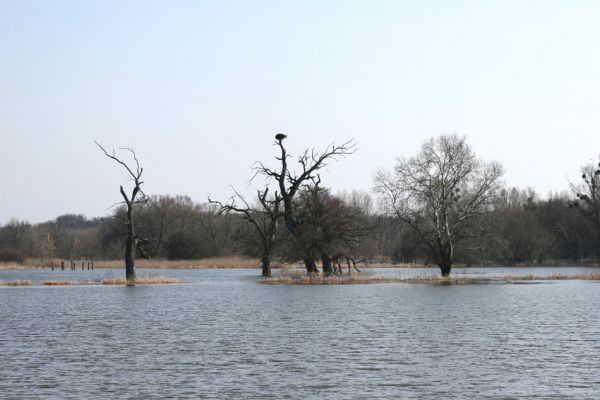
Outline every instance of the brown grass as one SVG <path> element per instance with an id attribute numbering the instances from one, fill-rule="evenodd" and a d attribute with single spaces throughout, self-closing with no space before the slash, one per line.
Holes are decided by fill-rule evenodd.
<path id="1" fill-rule="evenodd" d="M 153 259 L 149 260 L 141 259 L 136 260 L 136 268 L 181 269 L 198 269 L 221 268 L 248 268 L 246 269 L 260 268 L 260 261 L 254 258 L 235 256 L 228 256 L 224 257 L 212 257 L 195 260 L 165 260 Z M 52 261 L 55 269 L 60 269 L 61 260 L 65 262 L 65 270 L 70 269 L 70 261 L 57 259 L 47 260 L 28 258 L 23 263 L 7 262 L 0 262 L 0 269 L 12 269 L 35 268 L 44 267 L 49 268 Z M 116 268 L 114 269 L 124 268 L 124 261 L 121 259 L 117 260 L 94 260 L 94 269 Z M 276 262 L 272 262 L 272 268 L 291 268 L 295 264 Z M 81 269 L 81 264 L 82 260 L 76 261 L 76 269 Z M 87 259 L 85 262 L 85 268 L 87 271 Z"/>
<path id="2" fill-rule="evenodd" d="M 463 284 L 474 283 L 474 279 L 464 276 L 453 276 L 445 277 L 434 275 L 424 275 L 422 276 L 418 276 L 403 278 L 400 280 L 404 283 L 417 284 L 431 284 L 442 285 L 459 284 Z"/>
<path id="3" fill-rule="evenodd" d="M 386 283 L 396 283 L 417 284 L 438 285 L 504 283 L 512 283 L 522 281 L 541 281 L 564 280 L 589 280 L 600 281 L 600 273 L 581 273 L 572 275 L 558 274 L 552 274 L 544 276 L 538 276 L 531 274 L 523 276 L 483 277 L 454 276 L 446 277 L 442 277 L 438 275 L 424 275 L 409 277 L 395 277 L 376 275 L 355 274 L 340 276 L 332 276 L 326 277 L 319 274 L 309 276 L 307 275 L 300 275 L 301 270 L 296 270 L 291 274 L 282 275 L 276 276 L 259 278 L 258 282 L 263 284 L 282 285 L 317 285 L 340 284 L 363 284 Z"/>
<path id="4" fill-rule="evenodd" d="M 592 272 L 587 273 L 580 273 L 572 275 L 562 274 L 553 274 L 542 276 L 538 276 L 533 274 L 529 274 L 524 276 L 507 276 L 503 278 L 509 283 L 516 281 L 533 281 L 556 280 L 591 280 L 595 281 L 600 280 L 600 273 Z"/>
<path id="5" fill-rule="evenodd" d="M 0 281 L 0 286 L 30 286 L 32 285 L 32 281 L 30 280 L 15 280 L 13 281 Z"/>
<path id="6" fill-rule="evenodd" d="M 137 284 L 168 284 L 187 283 L 188 281 L 177 278 L 164 276 L 139 276 L 141 277 L 136 277 L 134 282 L 137 286 Z M 105 285 L 124 285 L 128 284 L 127 278 L 104 277 L 106 278 L 102 278 L 100 282 Z"/>
<path id="7" fill-rule="evenodd" d="M 50 281 L 44 281 L 43 280 L 42 285 L 47 286 L 63 286 L 76 285 L 80 285 L 88 282 L 68 281 L 64 281 L 52 280 Z"/>
<path id="8" fill-rule="evenodd" d="M 318 274 L 314 274 L 312 275 L 283 275 L 271 277 L 265 277 L 258 279 L 258 283 L 275 285 L 279 284 L 310 285 L 326 285 L 349 284 L 363 284 L 386 283 L 397 283 L 402 281 L 399 278 L 379 275 L 366 275 L 360 274 L 325 276 Z"/>

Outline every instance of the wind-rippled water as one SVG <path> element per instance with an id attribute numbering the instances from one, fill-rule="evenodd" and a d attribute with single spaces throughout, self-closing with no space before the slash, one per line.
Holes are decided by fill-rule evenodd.
<path id="1" fill-rule="evenodd" d="M 528 284 L 451 285 L 447 286 L 392 284 L 316 286 L 273 286 L 256 284 L 257 270 L 173 270 L 156 272 L 190 279 L 190 284 L 127 287 L 113 286 L 0 288 L 0 399 L 54 398 L 59 399 L 105 398 L 148 399 L 168 398 L 329 399 L 399 398 L 436 399 L 480 398 L 489 399 L 545 398 L 552 399 L 600 399 L 600 284 L 588 281 L 568 281 Z M 50 271 L 0 271 L 0 279 L 33 279 Z M 77 279 L 98 277 L 103 271 L 78 271 Z M 536 275 L 566 271 L 536 270 Z M 73 271 L 54 271 L 71 276 Z"/>

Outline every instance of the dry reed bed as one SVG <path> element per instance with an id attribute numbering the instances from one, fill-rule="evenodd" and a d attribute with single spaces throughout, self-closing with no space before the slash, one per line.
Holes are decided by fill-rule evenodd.
<path id="1" fill-rule="evenodd" d="M 358 274 L 338 276 L 308 275 L 284 275 L 260 278 L 257 282 L 264 284 L 279 285 L 320 285 L 343 284 L 364 284 L 387 283 L 422 284 L 433 285 L 473 284 L 500 283 L 511 283 L 525 281 L 544 281 L 567 280 L 587 280 L 600 281 L 600 273 L 581 273 L 573 275 L 555 274 L 543 276 L 538 276 L 531 274 L 523 276 L 481 277 L 456 276 L 444 277 L 433 275 L 425 275 L 409 277 L 399 277 L 375 275 L 368 275 Z"/>
<path id="2" fill-rule="evenodd" d="M 177 269 L 189 269 L 232 268 L 249 269 L 260 268 L 260 262 L 258 259 L 236 256 L 228 256 L 226 257 L 212 257 L 195 260 L 158 260 L 154 259 L 148 260 L 142 259 L 136 260 L 136 268 Z M 33 259 L 26 259 L 23 263 L 9 262 L 0 262 L 0 269 L 14 269 L 27 268 L 50 267 L 51 263 L 53 264 L 55 269 L 60 269 L 61 261 L 64 261 L 65 269 L 70 269 L 70 264 L 69 260 L 54 259 L 49 260 Z M 124 268 L 124 264 L 123 260 L 96 260 L 92 262 L 95 269 L 100 268 L 105 269 L 116 268 Z M 293 264 L 274 262 L 271 268 L 279 268 L 283 269 L 292 268 Z M 81 269 L 81 261 L 85 261 L 85 267 L 87 270 L 87 260 L 72 260 L 76 262 L 76 269 Z"/>
<path id="3" fill-rule="evenodd" d="M 169 284 L 188 283 L 189 281 L 177 278 L 164 276 L 142 276 L 135 278 L 135 284 L 137 285 L 141 284 L 145 285 L 150 284 Z M 105 278 L 102 278 L 100 282 L 104 285 L 123 285 L 128 283 L 127 278 L 118 278 L 109 277 Z"/>
<path id="4" fill-rule="evenodd" d="M 125 285 L 129 283 L 126 278 L 104 277 L 94 281 L 44 281 L 42 284 L 46 286 L 60 286 L 83 285 L 96 285 L 100 284 L 105 285 Z M 135 279 L 134 283 L 138 285 L 167 284 L 173 284 L 188 283 L 189 281 L 171 277 L 163 276 L 140 276 Z"/>
<path id="5" fill-rule="evenodd" d="M 529 274 L 524 276 L 510 276 L 503 277 L 506 281 L 510 283 L 514 281 L 529 281 L 552 280 L 589 280 L 596 281 L 600 280 L 600 273 L 592 272 L 587 273 L 580 273 L 572 275 L 562 274 L 553 274 L 542 276 L 538 276 L 533 274 Z"/>
<path id="6" fill-rule="evenodd" d="M 279 284 L 312 285 L 326 285 L 349 284 L 363 284 L 386 283 L 392 283 L 399 282 L 398 278 L 378 275 L 362 275 L 358 274 L 337 276 L 339 275 L 329 276 L 324 276 L 320 274 L 315 275 L 306 275 L 302 276 L 284 275 L 272 277 L 265 277 L 258 279 L 258 282 L 264 284 Z"/>
<path id="7" fill-rule="evenodd" d="M 30 280 L 15 280 L 13 281 L 0 281 L 0 286 L 11 286 L 15 287 L 20 286 L 32 286 L 32 281 Z"/>
<path id="8" fill-rule="evenodd" d="M 125 285 L 129 282 L 124 278 L 105 277 L 98 280 L 90 281 L 78 281 L 56 280 L 48 280 L 41 282 L 41 286 L 71 286 L 94 285 Z M 171 277 L 161 276 L 142 276 L 135 279 L 135 284 L 138 285 L 165 284 L 173 284 L 188 283 L 189 281 Z M 15 281 L 0 281 L 0 286 L 32 286 L 32 280 L 17 280 Z"/>
<path id="9" fill-rule="evenodd" d="M 47 280 L 42 282 L 43 287 L 44 286 L 64 286 L 85 285 L 95 285 L 99 283 L 100 282 L 94 281 L 76 281 L 54 280 Z"/>

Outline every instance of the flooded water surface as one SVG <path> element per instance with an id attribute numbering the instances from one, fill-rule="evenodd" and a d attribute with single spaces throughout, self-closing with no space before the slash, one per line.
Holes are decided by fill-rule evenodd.
<path id="1" fill-rule="evenodd" d="M 275 286 L 256 284 L 257 270 L 171 270 L 154 272 L 189 279 L 189 284 L 127 287 L 117 286 L 97 286 L 0 288 L 0 399 L 75 399 L 90 398 L 157 399 L 161 398 L 336 399 L 386 399 L 393 398 L 438 399 L 482 398 L 487 399 L 595 399 L 600 397 L 600 284 L 592 281 L 567 281 L 527 284 L 433 285 L 386 284 L 317 286 Z M 0 279 L 58 279 L 61 274 L 74 278 L 74 271 L 0 270 Z M 106 271 L 78 271 L 76 279 L 93 279 Z M 507 274 L 506 270 L 467 270 L 461 273 Z M 565 271 L 549 268 L 534 270 L 536 276 Z M 389 270 L 383 273 L 416 273 L 409 271 Z"/>

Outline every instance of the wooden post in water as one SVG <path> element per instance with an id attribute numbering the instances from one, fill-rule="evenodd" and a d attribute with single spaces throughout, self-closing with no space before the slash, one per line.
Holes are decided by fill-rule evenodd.
<path id="1" fill-rule="evenodd" d="M 82 260 L 81 269 L 84 270 L 85 266 L 85 262 L 83 261 Z"/>
<path id="2" fill-rule="evenodd" d="M 94 270 L 94 261 L 92 261 L 91 264 L 91 270 Z"/>
<path id="3" fill-rule="evenodd" d="M 61 261 L 61 270 L 65 271 L 64 270 L 64 261 L 65 260 Z"/>
<path id="4" fill-rule="evenodd" d="M 53 271 L 54 270 L 54 266 L 53 261 L 50 262 L 51 270 Z"/>

